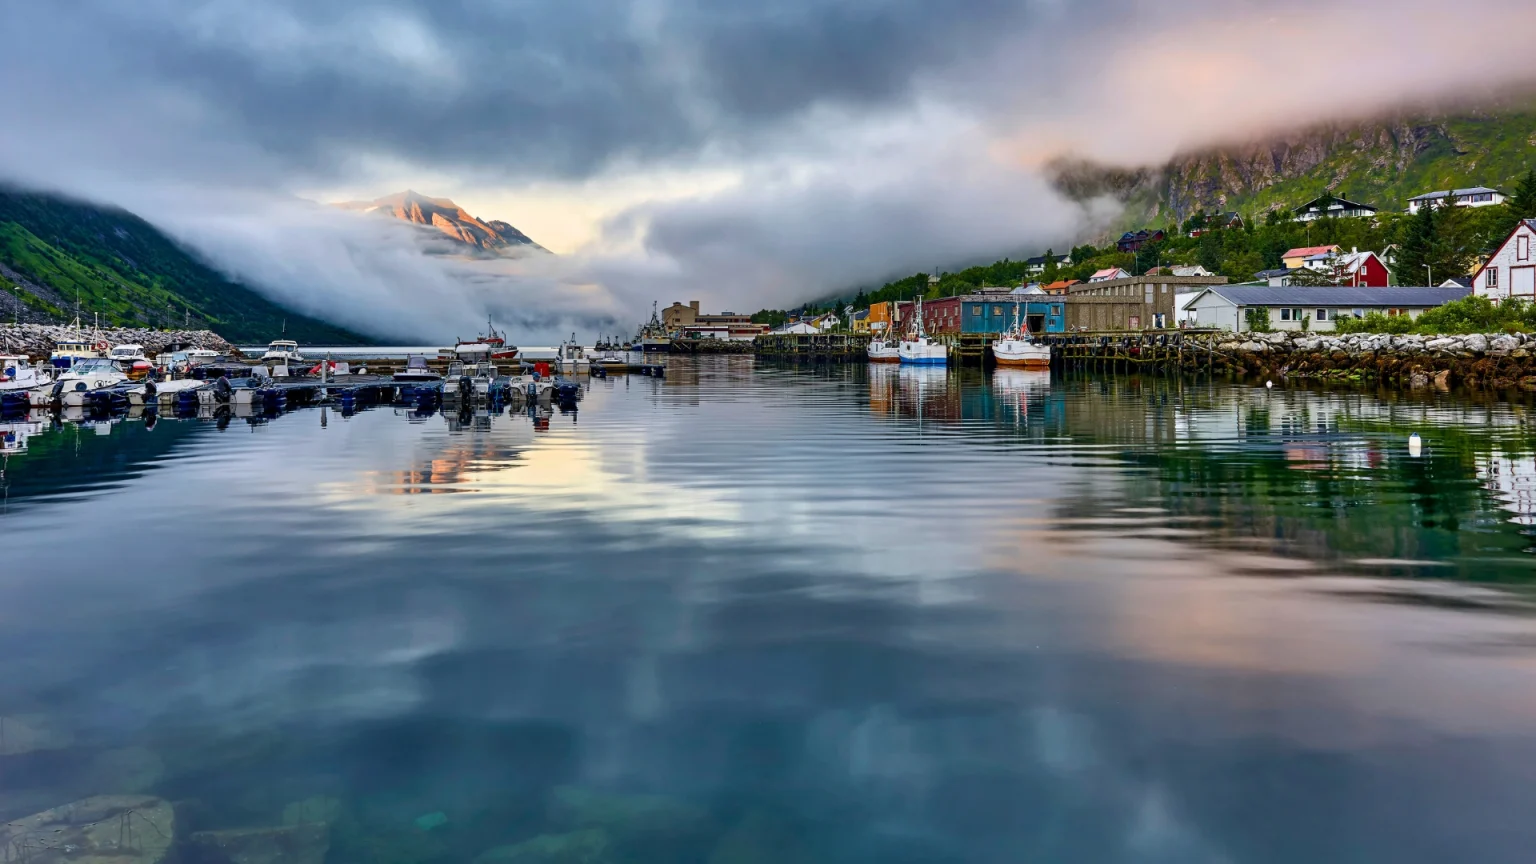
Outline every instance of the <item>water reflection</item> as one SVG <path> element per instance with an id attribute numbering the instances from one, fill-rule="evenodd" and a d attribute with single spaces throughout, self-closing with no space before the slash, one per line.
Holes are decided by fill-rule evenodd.
<path id="1" fill-rule="evenodd" d="M 75 422 L 42 431 L 7 462 L 6 568 L 0 571 L 0 818 L 10 820 L 93 794 L 143 794 L 175 802 L 183 857 L 201 849 L 196 832 L 274 829 L 328 861 L 1075 861 L 1526 860 L 1536 765 L 1536 634 L 1529 625 L 1531 431 L 1528 405 L 1183 384 L 1170 380 L 878 367 L 763 368 L 727 357 L 668 370 L 675 378 L 596 381 L 576 416 L 492 413 L 421 418 L 409 409 L 279 415 L 233 439 L 212 420 L 121 421 L 104 438 Z M 1418 459 L 1403 444 L 1416 429 L 1428 443 Z"/>

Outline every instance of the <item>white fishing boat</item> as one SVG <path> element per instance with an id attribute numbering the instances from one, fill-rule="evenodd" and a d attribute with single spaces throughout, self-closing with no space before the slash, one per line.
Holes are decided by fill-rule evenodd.
<path id="1" fill-rule="evenodd" d="M 296 342 L 289 340 L 276 340 L 270 343 L 265 353 L 261 356 L 260 361 L 264 363 L 272 363 L 276 365 L 285 365 L 291 368 L 297 368 L 305 363 L 305 359 L 302 355 Z"/>
<path id="2" fill-rule="evenodd" d="M 876 363 L 896 363 L 900 361 L 899 343 L 882 337 L 873 339 L 867 346 L 867 353 L 869 362 Z"/>
<path id="3" fill-rule="evenodd" d="M 447 401 L 489 397 L 493 385 L 499 371 L 488 361 L 469 363 L 454 359 L 449 365 L 447 373 L 443 379 L 442 398 Z"/>
<path id="4" fill-rule="evenodd" d="M 105 341 L 77 336 L 73 338 L 57 341 L 50 357 L 50 364 L 57 369 L 66 370 L 74 366 L 76 362 L 87 359 L 100 358 L 105 350 L 109 347 Z M 75 325 L 78 334 L 78 318 Z"/>
<path id="5" fill-rule="evenodd" d="M 52 389 L 65 407 L 82 407 L 85 403 L 87 393 L 128 383 L 129 378 L 113 361 L 100 357 L 81 360 L 57 378 Z"/>
<path id="6" fill-rule="evenodd" d="M 909 336 L 901 341 L 898 347 L 899 362 L 903 364 L 940 366 L 947 365 L 947 346 L 933 341 L 926 335 L 922 321 L 922 300 L 920 296 L 916 303 L 912 320 L 912 328 Z"/>
<path id="7" fill-rule="evenodd" d="M 24 391 L 46 386 L 52 383 L 53 379 L 52 367 L 43 368 L 32 365 L 27 355 L 0 355 L 0 392 Z"/>
<path id="8" fill-rule="evenodd" d="M 1029 333 L 1020 312 L 1020 303 L 1015 301 L 1014 323 L 1011 329 L 993 342 L 992 349 L 996 361 L 999 366 L 1020 367 L 1034 369 L 1048 369 L 1050 365 L 1051 352 L 1049 347 L 1035 341 Z"/>

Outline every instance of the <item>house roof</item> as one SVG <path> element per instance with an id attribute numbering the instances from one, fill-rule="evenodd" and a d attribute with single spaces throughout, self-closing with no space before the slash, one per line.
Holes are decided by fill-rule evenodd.
<path id="1" fill-rule="evenodd" d="M 1313 199 L 1293 209 L 1293 213 L 1299 213 L 1312 208 L 1323 200 L 1343 205 L 1340 209 L 1361 209 L 1373 211 L 1379 210 L 1374 206 L 1348 200 L 1338 196 L 1324 195 Z"/>
<path id="2" fill-rule="evenodd" d="M 1360 270 L 1368 260 L 1374 257 L 1380 259 L 1376 252 L 1368 251 L 1347 253 L 1339 257 L 1339 263 L 1346 273 L 1353 274 Z"/>
<path id="3" fill-rule="evenodd" d="M 1467 296 L 1470 288 L 1420 287 L 1391 287 L 1383 288 L 1353 287 L 1333 287 L 1226 285 L 1209 287 L 1205 293 L 1213 293 L 1237 306 L 1412 307 L 1428 307 L 1437 306 Z"/>
<path id="4" fill-rule="evenodd" d="M 1516 235 L 1523 228 L 1536 232 L 1536 219 L 1528 218 L 1520 221 L 1498 245 L 1491 256 L 1471 275 L 1474 282 L 1497 258 L 1499 253 Z"/>
<path id="5" fill-rule="evenodd" d="M 1039 284 L 1033 284 L 1013 289 L 1010 293 L 1013 295 L 1042 295 L 1046 292 Z"/>
<path id="6" fill-rule="evenodd" d="M 1200 265 L 1193 265 L 1191 266 L 1175 266 L 1171 268 L 1171 275 L 1178 277 L 1205 276 L 1215 275 Z"/>
<path id="7" fill-rule="evenodd" d="M 1291 249 L 1282 255 L 1282 259 L 1288 259 L 1297 257 L 1308 258 L 1317 255 L 1337 251 L 1340 247 L 1336 245 L 1306 247 L 1299 247 Z"/>
<path id="8" fill-rule="evenodd" d="M 1473 277 L 1463 276 L 1449 278 L 1438 287 L 1459 287 L 1467 289 L 1472 289 Z"/>
<path id="9" fill-rule="evenodd" d="M 1115 274 L 1126 273 L 1125 269 L 1118 267 L 1111 267 L 1102 269 L 1094 273 L 1090 280 L 1115 278 Z"/>
<path id="10" fill-rule="evenodd" d="M 1256 278 L 1266 280 L 1270 278 L 1285 276 L 1293 271 L 1289 268 L 1282 267 L 1278 268 L 1260 271 L 1254 274 Z"/>
<path id="11" fill-rule="evenodd" d="M 1046 291 L 1066 289 L 1073 285 L 1079 284 L 1079 280 L 1060 280 L 1043 286 Z"/>
<path id="12" fill-rule="evenodd" d="M 1026 259 L 1025 263 L 1028 265 L 1045 265 L 1050 258 L 1054 257 L 1055 261 L 1059 263 L 1063 262 L 1068 258 L 1067 254 L 1050 256 L 1044 255 L 1036 256 Z"/>
<path id="13" fill-rule="evenodd" d="M 1458 197 L 1463 197 L 1474 194 L 1499 193 L 1500 190 L 1482 186 L 1450 190 L 1441 190 L 1423 194 L 1407 199 L 1411 201 L 1420 201 L 1437 200 L 1454 194 Z"/>

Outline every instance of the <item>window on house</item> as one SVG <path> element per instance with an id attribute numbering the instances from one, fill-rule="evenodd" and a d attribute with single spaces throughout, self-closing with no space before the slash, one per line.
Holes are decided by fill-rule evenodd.
<path id="1" fill-rule="evenodd" d="M 1002 314 L 1002 307 L 1000 306 L 994 305 L 992 309 L 992 314 L 995 316 Z"/>
<path id="2" fill-rule="evenodd" d="M 1315 310 L 1314 320 L 1321 322 L 1329 320 L 1329 310 L 1324 308 L 1320 308 Z"/>
<path id="3" fill-rule="evenodd" d="M 1499 286 L 1499 269 L 1496 267 L 1489 267 L 1485 274 L 1485 288 L 1489 290 L 1496 290 Z"/>
<path id="4" fill-rule="evenodd" d="M 1279 311 L 1281 312 L 1281 316 L 1280 320 L 1285 321 L 1291 321 L 1291 309 L 1287 308 L 1283 308 Z"/>
<path id="5" fill-rule="evenodd" d="M 979 306 L 977 306 L 972 308 L 973 316 L 978 317 L 982 315 L 982 308 Z"/>
<path id="6" fill-rule="evenodd" d="M 1523 261 L 1528 260 L 1529 254 L 1529 237 L 1523 234 L 1517 237 L 1517 259 Z"/>

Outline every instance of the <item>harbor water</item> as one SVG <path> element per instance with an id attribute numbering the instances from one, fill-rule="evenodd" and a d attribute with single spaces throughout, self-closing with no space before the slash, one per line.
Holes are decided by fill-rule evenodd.
<path id="1" fill-rule="evenodd" d="M 616 375 L 592 382 L 577 412 L 555 413 L 544 430 L 523 413 L 491 413 L 466 421 L 382 406 L 347 416 L 313 407 L 273 417 L 43 424 L 0 477 L 0 823 L 99 794 L 138 794 L 170 802 L 178 843 L 197 833 L 322 824 L 264 862 L 525 862 L 1530 862 L 1536 839 L 1536 401 L 1449 393 L 1392 394 L 1009 370 L 765 365 L 748 357 L 670 358 L 666 380 Z"/>

